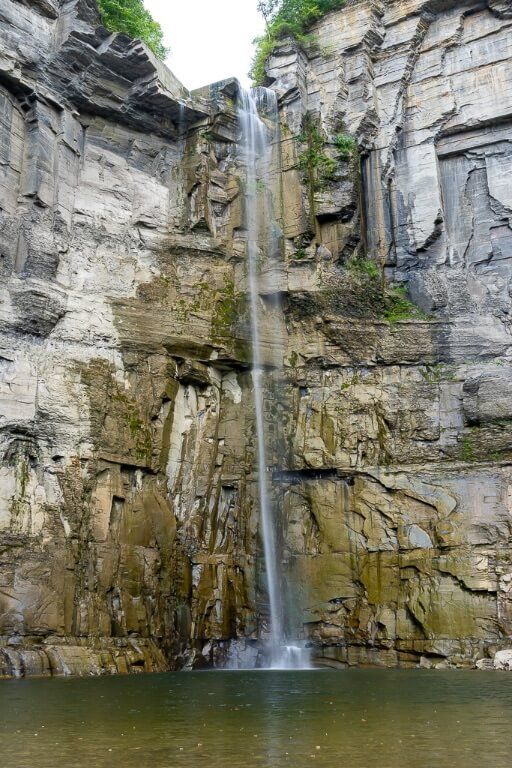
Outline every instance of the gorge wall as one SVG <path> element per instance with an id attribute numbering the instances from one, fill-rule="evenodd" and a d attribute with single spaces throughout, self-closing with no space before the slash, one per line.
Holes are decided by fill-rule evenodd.
<path id="1" fill-rule="evenodd" d="M 142 44 L 102 29 L 94 0 L 0 0 L 0 667 L 0 675 L 118 672 L 255 661 L 268 614 L 259 537 L 255 433 L 248 329 L 244 181 L 236 114 L 237 82 L 226 81 L 190 94 Z M 267 401 L 268 427 L 276 429 L 272 447 L 273 491 L 281 513 L 284 567 L 299 621 L 317 659 L 328 664 L 469 665 L 510 645 L 512 632 L 512 360 L 511 311 L 512 271 L 512 3 L 508 0 L 362 0 L 318 22 L 308 51 L 286 41 L 267 63 L 268 83 L 279 97 L 281 133 L 272 180 L 276 220 L 282 234 L 282 265 L 261 261 L 269 330 L 280 318 L 286 340 L 284 397 Z M 284 317 L 276 318 L 276 293 L 282 298 Z"/>

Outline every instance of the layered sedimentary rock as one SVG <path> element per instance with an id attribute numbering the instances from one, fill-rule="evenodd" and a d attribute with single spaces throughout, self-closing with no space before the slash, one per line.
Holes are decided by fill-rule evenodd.
<path id="1" fill-rule="evenodd" d="M 510 341 L 512 203 L 509 177 L 512 166 L 512 6 L 508 2 L 358 2 L 317 25 L 317 54 L 285 47 L 270 62 L 269 73 L 282 100 L 289 152 L 283 171 L 286 237 L 300 247 L 308 219 L 313 240 L 290 267 L 290 364 L 296 389 L 292 472 L 281 476 L 291 567 L 306 595 L 311 634 L 324 656 L 342 662 L 417 663 L 467 662 L 504 644 L 511 633 L 511 550 L 510 451 L 512 446 Z M 354 164 L 346 163 L 307 196 L 297 181 L 297 140 L 306 113 L 327 139 L 324 151 L 334 158 L 339 130 L 357 137 L 361 155 L 361 175 L 354 185 Z M 366 301 L 369 283 L 348 266 L 355 248 L 381 266 L 388 281 L 406 287 L 411 307 L 390 296 L 384 305 Z"/>
<path id="2" fill-rule="evenodd" d="M 224 662 L 240 652 L 249 664 L 267 622 L 255 473 L 256 450 L 248 331 L 244 178 L 236 116 L 237 82 L 228 81 L 191 94 L 141 44 L 103 30 L 93 0 L 65 2 L 0 0 L 0 88 L 0 271 L 0 675 L 146 670 Z M 284 568 L 305 633 L 323 663 L 471 664 L 508 646 L 512 628 L 511 460 L 512 418 L 510 307 L 512 240 L 512 6 L 504 0 L 436 2 L 366 0 L 329 15 L 312 30 L 317 43 L 306 51 L 286 41 L 268 63 L 268 82 L 280 98 L 281 134 L 272 181 L 277 226 L 282 230 L 282 269 L 261 269 L 268 278 L 262 301 L 275 328 L 275 291 L 283 298 L 286 382 L 280 397 L 267 402 L 275 499 L 281 514 Z"/>
<path id="3" fill-rule="evenodd" d="M 2 254 L 2 272 L 0 554 L 0 666 L 4 671 L 111 669 L 154 669 L 182 663 L 181 652 L 194 647 L 194 638 L 226 637 L 252 630 L 242 570 L 254 549 L 256 523 L 241 512 L 252 448 L 244 433 L 244 344 L 230 329 L 236 306 L 235 278 L 243 260 L 236 250 L 238 181 L 222 168 L 235 145 L 232 84 L 194 99 L 141 44 L 103 30 L 94 2 L 51 4 L 3 2 L 1 6 L 2 42 Z M 218 159 L 209 147 L 218 138 Z"/>

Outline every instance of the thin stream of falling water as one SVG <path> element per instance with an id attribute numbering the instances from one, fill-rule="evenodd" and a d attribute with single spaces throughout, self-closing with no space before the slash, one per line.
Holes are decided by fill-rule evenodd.
<path id="1" fill-rule="evenodd" d="M 277 527 L 269 486 L 267 446 L 264 413 L 264 400 L 266 373 L 261 334 L 263 319 L 261 261 L 277 252 L 276 234 L 269 194 L 272 141 L 277 130 L 277 102 L 275 92 L 259 87 L 251 92 L 245 90 L 241 91 L 238 111 L 246 169 L 246 209 L 248 240 L 247 250 L 252 354 L 252 373 L 254 394 L 258 463 L 258 490 L 264 549 L 265 567 L 270 608 L 270 666 L 274 668 L 304 668 L 309 666 L 308 652 L 299 645 L 287 645 L 284 614 L 286 601 L 282 600 L 282 585 Z M 283 346 L 280 340 L 280 330 L 276 322 L 272 332 L 270 358 L 273 363 L 279 360 L 279 365 L 283 365 Z M 268 127 L 258 114 L 258 105 L 265 109 L 273 128 Z M 260 183 L 263 187 L 263 195 L 259 187 Z"/>
<path id="2" fill-rule="evenodd" d="M 186 125 L 185 116 L 186 106 L 184 102 L 180 101 L 178 104 L 179 113 L 178 111 L 178 122 L 177 126 L 178 130 L 178 138 L 182 139 L 186 137 Z"/>

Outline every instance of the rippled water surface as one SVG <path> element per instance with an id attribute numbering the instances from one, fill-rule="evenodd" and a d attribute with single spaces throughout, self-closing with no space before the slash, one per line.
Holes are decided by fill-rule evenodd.
<path id="1" fill-rule="evenodd" d="M 259 766 L 325 766 L 343 768 L 509 768 L 512 764 L 512 674 L 483 672 L 397 671 L 371 670 L 319 671 L 299 672 L 207 672 L 92 679 L 12 681 L 0 682 L 0 763 L 3 768 L 179 768 L 251 768 Z"/>

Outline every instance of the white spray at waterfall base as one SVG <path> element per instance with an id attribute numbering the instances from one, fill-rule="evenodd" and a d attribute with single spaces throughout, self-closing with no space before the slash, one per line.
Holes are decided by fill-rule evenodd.
<path id="1" fill-rule="evenodd" d="M 275 92 L 264 88 L 257 88 L 250 91 L 241 90 L 238 111 L 241 132 L 241 143 L 246 169 L 246 209 L 248 281 L 250 304 L 250 320 L 252 355 L 252 372 L 256 423 L 258 492 L 266 575 L 270 609 L 270 667 L 278 669 L 292 669 L 309 668 L 309 652 L 297 642 L 286 637 L 286 601 L 283 597 L 278 529 L 278 519 L 270 491 L 264 409 L 264 401 L 268 367 L 282 368 L 284 347 L 278 323 L 263 345 L 264 306 L 261 294 L 264 289 L 261 266 L 263 259 L 279 255 L 279 238 L 274 220 L 270 194 L 272 146 L 278 135 L 277 99 Z M 259 115 L 258 108 L 269 118 L 269 126 Z"/>

